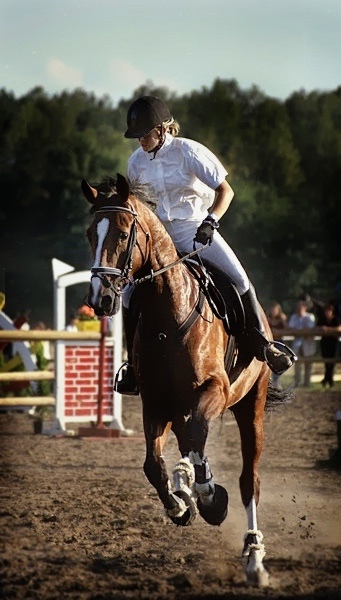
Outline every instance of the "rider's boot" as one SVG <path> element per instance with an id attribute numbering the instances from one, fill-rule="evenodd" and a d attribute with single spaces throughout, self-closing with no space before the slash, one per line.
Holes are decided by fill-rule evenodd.
<path id="1" fill-rule="evenodd" d="M 139 318 L 139 312 L 131 308 L 122 307 L 123 315 L 123 324 L 125 333 L 127 348 L 127 361 L 125 364 L 126 367 L 123 373 L 123 376 L 121 380 L 116 382 L 114 388 L 118 393 L 126 395 L 139 395 L 139 391 L 138 387 L 132 362 L 132 354 L 134 338 L 138 320 Z"/>
<path id="2" fill-rule="evenodd" d="M 270 368 L 275 374 L 279 375 L 283 373 L 292 366 L 296 359 L 295 354 L 286 346 L 277 342 L 269 341 L 266 336 L 262 319 L 260 314 L 258 301 L 254 287 L 250 284 L 250 288 L 245 294 L 241 295 L 241 298 L 245 313 L 245 333 L 250 340 L 252 349 L 255 357 L 259 360 L 267 363 Z M 288 354 L 279 349 L 276 344 L 286 349 Z"/>

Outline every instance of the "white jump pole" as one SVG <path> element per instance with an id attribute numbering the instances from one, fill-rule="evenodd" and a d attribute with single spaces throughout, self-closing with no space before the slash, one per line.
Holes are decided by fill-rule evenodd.
<path id="1" fill-rule="evenodd" d="M 52 259 L 52 264 L 54 287 L 54 328 L 58 330 L 65 329 L 66 320 L 65 307 L 65 287 L 79 283 L 90 282 L 91 275 L 91 271 L 85 271 L 75 272 L 73 267 L 56 259 Z M 55 386 L 56 408 L 56 418 L 59 422 L 62 429 L 65 428 L 65 345 L 64 341 L 57 341 L 55 347 Z M 112 320 L 112 334 L 114 342 L 113 360 L 114 366 L 113 372 L 122 361 L 122 316 L 120 311 Z M 122 396 L 116 392 L 113 392 L 113 419 L 109 426 L 114 429 L 118 429 L 125 434 L 130 431 L 125 429 L 122 422 Z"/>

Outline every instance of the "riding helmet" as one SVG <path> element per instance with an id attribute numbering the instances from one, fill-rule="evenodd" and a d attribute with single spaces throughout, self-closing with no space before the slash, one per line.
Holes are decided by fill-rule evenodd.
<path id="1" fill-rule="evenodd" d="M 170 112 L 164 101 L 157 97 L 153 96 L 143 96 L 134 101 L 128 109 L 127 118 L 127 130 L 124 134 L 126 138 L 138 138 L 146 136 L 153 128 L 172 118 Z"/>

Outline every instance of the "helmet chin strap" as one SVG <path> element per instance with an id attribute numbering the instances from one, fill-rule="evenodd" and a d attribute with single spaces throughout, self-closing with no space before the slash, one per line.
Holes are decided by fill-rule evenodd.
<path id="1" fill-rule="evenodd" d="M 149 160 L 154 160 L 159 149 L 163 146 L 165 139 L 165 134 L 163 131 L 163 127 L 161 123 L 160 127 L 159 136 L 159 142 L 156 147 L 152 150 L 148 151 L 148 153 L 153 153 L 153 157 Z"/>

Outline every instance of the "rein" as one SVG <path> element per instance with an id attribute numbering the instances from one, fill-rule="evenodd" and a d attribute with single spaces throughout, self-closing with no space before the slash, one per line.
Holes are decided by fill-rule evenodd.
<path id="1" fill-rule="evenodd" d="M 132 266 L 132 253 L 133 249 L 136 244 L 137 232 L 137 224 L 139 225 L 146 236 L 148 241 L 150 235 L 144 229 L 138 219 L 138 215 L 133 208 L 111 206 L 105 206 L 95 211 L 95 214 L 103 212 L 126 212 L 132 215 L 134 219 L 128 240 L 126 260 L 122 269 L 111 267 L 94 267 L 91 269 L 92 277 L 96 277 L 100 278 L 104 286 L 113 290 L 116 295 L 121 295 L 123 282 L 130 283 L 137 285 L 149 281 L 153 281 L 154 277 L 180 264 L 203 250 L 205 246 L 196 249 L 184 256 L 166 266 L 161 268 L 156 271 L 151 270 L 150 274 L 140 278 L 134 279 L 129 279 L 129 272 Z M 112 276 L 117 277 L 118 281 L 115 286 L 107 279 Z"/>
<path id="2" fill-rule="evenodd" d="M 98 277 L 102 282 L 105 287 L 112 290 L 116 297 L 121 297 L 124 285 L 129 282 L 134 285 L 138 285 L 147 281 L 153 281 L 155 277 L 199 254 L 205 247 L 195 248 L 195 241 L 193 245 L 194 250 L 186 255 L 169 264 L 155 271 L 151 270 L 149 274 L 143 277 L 135 279 L 129 277 L 129 272 L 132 267 L 132 253 L 137 241 L 137 225 L 139 225 L 146 237 L 147 242 L 149 239 L 149 234 L 142 226 L 138 219 L 138 215 L 133 209 L 125 207 L 109 206 L 104 206 L 94 213 L 113 211 L 114 212 L 125 212 L 133 215 L 133 221 L 128 240 L 126 258 L 122 269 L 111 267 L 93 267 L 91 270 L 92 278 Z M 191 312 L 180 326 L 178 330 L 177 334 L 182 339 L 195 322 L 202 311 L 205 300 L 205 293 L 203 292 L 202 285 L 199 284 L 199 293 L 197 301 Z M 161 333 L 159 340 L 166 339 L 168 335 Z M 115 277 L 113 284 L 107 277 Z"/>
<path id="3" fill-rule="evenodd" d="M 180 264 L 193 256 L 198 254 L 205 247 L 203 246 L 197 249 L 196 249 L 184 256 L 166 266 L 155 271 L 151 270 L 150 274 L 138 279 L 134 280 L 135 285 L 142 283 L 146 281 L 153 281 L 154 277 Z"/>

